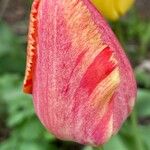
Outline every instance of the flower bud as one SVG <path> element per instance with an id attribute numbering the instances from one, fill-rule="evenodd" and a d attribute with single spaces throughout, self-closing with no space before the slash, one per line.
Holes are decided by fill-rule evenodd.
<path id="1" fill-rule="evenodd" d="M 91 0 L 91 1 L 102 14 L 103 15 L 107 18 L 111 20 L 116 20 L 120 18 L 120 16 L 124 15 L 132 5 L 134 2 L 134 0 Z"/>
<path id="2" fill-rule="evenodd" d="M 105 143 L 113 135 L 118 131 L 122 124 L 128 116 L 132 109 L 135 101 L 136 91 L 136 85 L 132 70 L 128 60 L 119 43 L 104 19 L 90 2 L 89 0 L 34 0 L 32 7 L 30 20 L 28 40 L 26 73 L 24 83 L 24 92 L 28 93 L 32 93 L 35 110 L 42 123 L 48 130 L 50 132 L 60 139 L 65 140 L 73 141 L 84 144 L 95 145 L 100 145 Z"/>

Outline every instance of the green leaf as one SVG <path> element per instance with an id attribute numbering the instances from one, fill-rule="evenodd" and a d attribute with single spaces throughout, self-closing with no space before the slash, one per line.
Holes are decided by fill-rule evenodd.
<path id="1" fill-rule="evenodd" d="M 27 142 L 25 141 L 21 143 L 19 149 L 20 150 L 47 150 L 48 146 L 46 143 L 42 144 L 44 143 L 32 142 Z M 52 150 L 53 150 L 53 149 L 52 148 Z"/>
<path id="2" fill-rule="evenodd" d="M 19 144 L 17 137 L 13 137 L 8 139 L 7 139 L 3 142 L 0 144 L 0 150 L 13 150 L 18 149 L 16 148 L 20 145 Z"/>
<path id="3" fill-rule="evenodd" d="M 112 138 L 108 143 L 104 145 L 104 150 L 128 150 L 128 149 L 125 144 L 121 138 L 119 134 L 113 137 Z"/>
<path id="4" fill-rule="evenodd" d="M 40 139 L 41 136 L 42 138 L 44 131 L 45 133 L 45 129 L 37 118 L 33 117 L 30 119 L 29 119 L 22 125 L 20 130 L 21 130 L 20 136 L 25 140 L 29 140 L 29 141 L 31 140 Z"/>
<path id="5" fill-rule="evenodd" d="M 45 133 L 44 131 L 44 139 L 48 141 L 54 141 L 56 139 L 55 136 L 46 131 Z"/>
<path id="6" fill-rule="evenodd" d="M 140 126 L 139 130 L 140 130 L 142 141 L 143 139 L 143 142 L 145 145 L 146 150 L 150 150 L 150 141 L 149 143 L 150 139 L 150 125 L 146 126 Z"/>
<path id="7" fill-rule="evenodd" d="M 150 104 L 150 90 L 140 89 L 138 90 L 137 103 L 137 112 L 139 117 L 146 117 L 150 116 L 150 106 L 149 108 Z"/>
<path id="8" fill-rule="evenodd" d="M 0 74 L 2 74 L 10 72 L 15 72 L 23 74 L 24 73 L 25 63 L 25 56 L 26 58 L 25 51 L 26 53 L 25 46 L 18 40 L 22 37 L 20 37 L 16 35 L 12 32 L 10 27 L 5 23 L 0 22 Z"/>
<path id="9" fill-rule="evenodd" d="M 7 121 L 7 125 L 10 127 L 12 127 L 21 123 L 26 119 L 30 118 L 31 117 L 35 114 L 34 111 L 31 96 L 27 95 L 22 92 L 22 85 L 23 79 L 16 75 L 2 75 L 4 76 L 0 76 L 0 81 L 1 95 L 5 104 L 6 104 L 8 116 Z"/>
<path id="10" fill-rule="evenodd" d="M 0 23 L 0 36 L 1 34 L 0 39 L 0 56 L 4 55 L 5 54 L 6 54 L 12 50 L 12 46 L 13 48 L 16 43 L 14 43 L 16 38 L 12 31 L 11 30 L 8 26 L 8 25 L 4 23 Z"/>
<path id="11" fill-rule="evenodd" d="M 146 71 L 139 68 L 137 69 L 136 69 L 135 73 L 136 71 L 136 77 L 138 84 L 145 87 L 146 88 L 150 88 L 150 73 Z"/>

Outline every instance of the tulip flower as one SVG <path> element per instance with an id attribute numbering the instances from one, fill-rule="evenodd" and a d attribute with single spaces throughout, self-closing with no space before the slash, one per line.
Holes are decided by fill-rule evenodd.
<path id="1" fill-rule="evenodd" d="M 116 20 L 120 18 L 120 16 L 124 15 L 132 5 L 134 2 L 134 0 L 91 0 L 91 1 L 103 15 L 107 18 L 111 20 Z"/>
<path id="2" fill-rule="evenodd" d="M 117 133 L 119 129 L 132 110 L 135 101 L 136 93 L 136 85 L 132 69 L 128 60 L 121 46 L 110 28 L 104 19 L 89 0 L 34 0 L 32 7 L 30 20 L 28 40 L 26 73 L 24 83 L 24 92 L 29 93 L 33 95 L 33 100 L 36 113 L 43 125 L 47 128 L 49 132 L 53 134 L 59 139 L 73 141 L 84 144 L 94 145 L 95 146 L 103 144 L 113 135 Z"/>

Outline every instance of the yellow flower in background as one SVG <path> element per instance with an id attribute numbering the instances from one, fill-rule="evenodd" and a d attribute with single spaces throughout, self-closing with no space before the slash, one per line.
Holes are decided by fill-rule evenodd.
<path id="1" fill-rule="evenodd" d="M 91 0 L 91 1 L 96 7 L 106 18 L 111 20 L 115 20 L 119 19 L 119 17 L 125 14 L 132 5 L 134 2 L 134 0 Z"/>

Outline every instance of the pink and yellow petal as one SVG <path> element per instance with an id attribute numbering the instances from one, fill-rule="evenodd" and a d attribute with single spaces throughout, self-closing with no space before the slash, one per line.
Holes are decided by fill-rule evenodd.
<path id="1" fill-rule="evenodd" d="M 29 41 L 27 64 L 27 71 L 25 79 L 25 83 L 29 82 L 31 84 L 25 84 L 26 92 L 33 93 L 34 105 L 37 114 L 44 126 L 52 133 L 61 139 L 75 141 L 84 144 L 99 145 L 105 143 L 120 127 L 132 109 L 131 102 L 136 94 L 136 86 L 132 70 L 130 65 L 120 45 L 109 27 L 102 17 L 88 0 L 54 0 L 43 0 L 35 2 L 37 10 L 34 16 L 36 22 L 34 28 L 32 19 L 29 31 L 29 35 L 31 34 Z"/>

